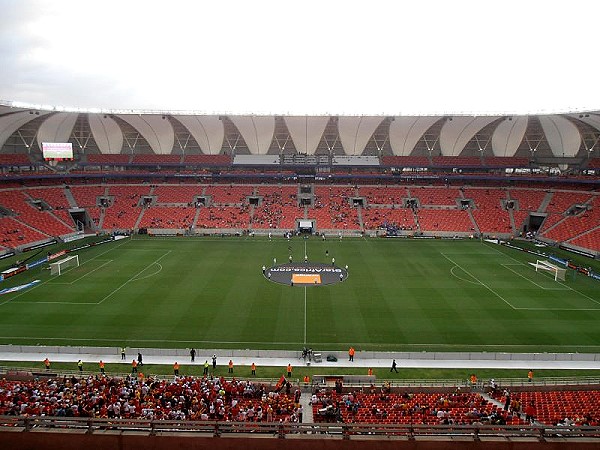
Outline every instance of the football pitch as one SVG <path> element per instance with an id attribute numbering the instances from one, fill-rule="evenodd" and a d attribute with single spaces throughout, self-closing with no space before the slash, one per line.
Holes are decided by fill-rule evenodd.
<path id="1" fill-rule="evenodd" d="M 189 348 L 283 349 L 298 350 L 304 346 L 326 350 L 346 350 L 351 344 L 358 350 L 407 351 L 443 351 L 600 352 L 600 291 L 598 282 L 571 271 L 565 282 L 556 282 L 549 273 L 536 272 L 529 262 L 535 262 L 536 256 L 481 241 L 356 238 L 328 239 L 295 237 L 291 239 L 258 237 L 142 238 L 135 237 L 79 251 L 80 265 L 57 276 L 39 267 L 5 281 L 2 288 L 40 279 L 32 288 L 0 296 L 0 343 L 12 344 Z M 338 267 L 348 266 L 347 279 L 331 285 L 288 285 L 275 283 L 262 274 L 262 266 L 287 263 L 290 255 L 294 261 L 330 264 L 333 257 Z"/>

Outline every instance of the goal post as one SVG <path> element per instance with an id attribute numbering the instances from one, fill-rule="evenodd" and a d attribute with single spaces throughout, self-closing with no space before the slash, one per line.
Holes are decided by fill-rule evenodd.
<path id="1" fill-rule="evenodd" d="M 536 260 L 536 263 L 529 263 L 535 267 L 535 272 L 542 271 L 546 271 L 552 274 L 555 281 L 565 281 L 567 269 L 559 267 L 553 264 L 546 260 Z"/>
<path id="2" fill-rule="evenodd" d="M 74 255 L 67 257 L 55 262 L 50 263 L 50 270 L 51 275 L 60 275 L 67 269 L 73 267 L 79 267 L 79 260 L 78 255 Z"/>

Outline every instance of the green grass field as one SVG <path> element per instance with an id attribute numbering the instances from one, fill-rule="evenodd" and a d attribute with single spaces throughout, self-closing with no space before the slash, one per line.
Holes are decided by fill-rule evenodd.
<path id="1" fill-rule="evenodd" d="M 555 282 L 548 274 L 535 272 L 527 262 L 536 260 L 532 255 L 491 244 L 473 241 L 354 239 L 311 239 L 217 238 L 135 238 L 95 247 L 79 252 L 80 266 L 58 276 L 51 276 L 48 270 L 37 268 L 1 283 L 3 288 L 38 279 L 42 281 L 31 289 L 0 296 L 0 342 L 18 344 L 126 346 L 132 347 L 301 349 L 305 344 L 319 350 L 347 349 L 350 344 L 358 350 L 416 351 L 448 350 L 600 352 L 600 284 L 592 279 L 572 273 L 566 282 Z M 260 266 L 288 260 L 289 248 L 296 261 L 304 257 L 305 247 L 310 261 L 329 262 L 333 255 L 340 266 L 349 265 L 349 279 L 333 286 L 291 287 L 273 283 L 263 277 Z"/>

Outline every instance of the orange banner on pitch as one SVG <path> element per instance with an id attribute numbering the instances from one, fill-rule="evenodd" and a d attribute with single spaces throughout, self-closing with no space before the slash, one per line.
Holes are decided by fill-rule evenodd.
<path id="1" fill-rule="evenodd" d="M 319 274 L 292 274 L 292 283 L 297 284 L 321 284 L 321 278 Z"/>

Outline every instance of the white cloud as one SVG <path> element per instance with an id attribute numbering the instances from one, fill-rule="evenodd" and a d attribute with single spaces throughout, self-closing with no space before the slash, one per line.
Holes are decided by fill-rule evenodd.
<path id="1" fill-rule="evenodd" d="M 594 66 L 595 42 L 594 30 L 581 17 L 597 17 L 600 5 L 585 1 L 557 2 L 507 0 L 503 2 L 447 1 L 400 2 L 394 1 L 282 1 L 232 0 L 225 2 L 173 1 L 22 1 L 0 0 L 0 7 L 9 23 L 0 32 L 0 58 L 7 63 L 0 65 L 0 98 L 81 107 L 190 110 L 214 112 L 377 114 L 463 112 L 518 112 L 600 109 L 600 101 L 592 76 L 585 75 Z"/>

